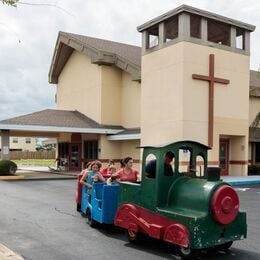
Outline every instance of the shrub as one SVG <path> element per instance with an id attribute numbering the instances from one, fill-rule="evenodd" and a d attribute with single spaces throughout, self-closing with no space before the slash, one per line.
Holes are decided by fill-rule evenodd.
<path id="1" fill-rule="evenodd" d="M 260 175 L 260 166 L 256 165 L 249 165 L 248 168 L 248 175 Z"/>
<path id="2" fill-rule="evenodd" d="M 13 161 L 7 160 L 1 160 L 0 163 L 0 175 L 15 175 L 17 169 L 17 165 Z"/>

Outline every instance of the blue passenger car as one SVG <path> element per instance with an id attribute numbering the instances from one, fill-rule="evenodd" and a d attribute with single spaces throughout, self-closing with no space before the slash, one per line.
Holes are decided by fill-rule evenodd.
<path id="1" fill-rule="evenodd" d="M 92 191 L 90 194 L 87 187 L 83 185 L 82 193 L 81 210 L 83 214 L 85 214 L 88 219 L 89 226 L 94 226 L 97 222 L 103 224 L 113 224 L 115 215 L 118 205 L 118 201 L 119 185 L 117 184 L 107 185 L 103 183 L 93 183 L 92 187 Z"/>

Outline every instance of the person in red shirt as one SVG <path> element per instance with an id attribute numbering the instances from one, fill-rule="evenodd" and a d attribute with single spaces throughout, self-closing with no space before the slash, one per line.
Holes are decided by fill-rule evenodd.
<path id="1" fill-rule="evenodd" d="M 115 164 L 113 160 L 109 160 L 107 166 L 106 167 L 101 169 L 100 172 L 104 178 L 109 178 L 111 174 L 110 174 L 108 170 L 110 166 Z"/>
<path id="2" fill-rule="evenodd" d="M 138 170 L 134 169 L 133 166 L 133 159 L 131 157 L 127 157 L 123 159 L 122 164 L 123 164 L 122 167 L 117 173 L 120 177 L 120 181 L 124 181 L 135 182 L 140 181 L 140 176 Z"/>

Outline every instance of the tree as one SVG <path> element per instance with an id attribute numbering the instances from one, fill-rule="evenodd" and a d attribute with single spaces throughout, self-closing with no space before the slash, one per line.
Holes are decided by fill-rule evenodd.
<path id="1" fill-rule="evenodd" d="M 17 7 L 17 2 L 20 0 L 1 0 L 3 4 L 5 4 L 15 7 Z"/>

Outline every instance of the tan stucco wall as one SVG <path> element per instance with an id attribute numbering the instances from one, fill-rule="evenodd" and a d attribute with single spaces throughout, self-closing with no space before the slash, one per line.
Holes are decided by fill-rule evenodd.
<path id="1" fill-rule="evenodd" d="M 213 149 L 209 154 L 209 160 L 218 162 L 219 146 L 219 139 L 220 135 L 227 135 L 233 138 L 235 136 L 243 136 L 246 141 L 248 139 L 249 93 L 249 56 L 186 42 L 181 42 L 143 56 L 142 59 L 142 113 L 141 117 L 142 137 L 142 145 L 161 144 L 173 142 L 179 140 L 194 140 L 208 145 L 208 92 L 209 86 L 208 82 L 192 79 L 192 74 L 208 75 L 209 71 L 209 54 L 215 54 L 215 77 L 230 79 L 230 84 L 226 85 L 219 84 L 215 84 L 214 103 L 214 144 Z M 235 156 L 235 160 L 246 160 L 248 153 L 248 144 L 239 138 L 237 146 L 244 145 L 243 156 Z M 244 167 L 238 174 L 244 175 Z"/>
<path id="2" fill-rule="evenodd" d="M 118 141 L 111 141 L 107 140 L 107 136 L 105 135 L 100 135 L 99 142 L 100 153 L 99 154 L 99 159 L 110 159 L 119 160 L 124 158 L 128 156 L 132 157 L 135 160 L 140 160 L 140 149 L 135 148 L 140 146 L 140 141 L 138 140 Z M 140 170 L 140 164 L 138 163 L 134 163 L 134 167 L 139 170 Z M 116 162 L 116 167 L 119 168 L 121 164 L 117 163 Z"/>
<path id="3" fill-rule="evenodd" d="M 57 109 L 66 110 L 77 110 L 82 113 L 86 115 L 99 123 L 101 122 L 101 66 L 96 65 L 91 63 L 90 58 L 83 54 L 76 51 L 74 51 L 71 55 L 68 61 L 61 72 L 57 86 Z"/>
<path id="4" fill-rule="evenodd" d="M 183 46 L 177 43 L 176 45 L 156 51 L 142 57 L 142 72 L 141 95 L 141 123 L 142 135 L 141 139 L 142 145 L 151 145 L 162 144 L 176 140 L 180 140 L 183 136 L 182 131 L 183 109 L 183 93 L 182 89 L 183 81 L 183 68 L 182 64 L 183 56 Z"/>
<path id="5" fill-rule="evenodd" d="M 141 92 L 140 83 L 133 81 L 129 74 L 113 66 L 102 66 L 102 99 L 101 120 L 102 124 L 108 124 L 121 125 L 126 128 L 131 128 L 140 127 L 140 110 Z"/>
<path id="6" fill-rule="evenodd" d="M 58 143 L 65 142 L 71 142 L 71 133 L 60 133 L 58 138 L 57 141 Z"/>
<path id="7" fill-rule="evenodd" d="M 99 159 L 120 159 L 121 157 L 121 143 L 116 141 L 111 141 L 107 140 L 107 136 L 105 135 L 100 135 L 99 140 L 99 147 L 100 151 L 99 155 Z"/>
<path id="8" fill-rule="evenodd" d="M 254 120 L 256 116 L 260 111 L 260 98 L 258 97 L 250 97 L 249 102 L 249 125 L 251 125 L 251 124 Z"/>
<path id="9" fill-rule="evenodd" d="M 140 127 L 140 83 L 132 80 L 131 75 L 114 66 L 100 66 L 95 64 L 91 64 L 91 59 L 84 54 L 74 51 L 63 69 L 59 77 L 59 81 L 57 85 L 57 109 L 68 110 L 77 110 L 101 124 L 116 125 L 121 125 L 127 128 Z"/>
<path id="10" fill-rule="evenodd" d="M 101 73 L 102 77 L 101 98 L 101 123 L 104 124 L 121 125 L 121 88 L 122 90 L 121 81 L 122 83 L 121 77 L 122 73 L 121 70 L 113 66 L 102 66 L 101 70 L 102 74 Z"/>
<path id="11" fill-rule="evenodd" d="M 137 82 L 132 80 L 131 75 L 123 71 L 122 72 L 122 80 L 121 101 L 121 125 L 125 127 L 126 128 L 131 128 L 140 127 L 140 123 L 141 109 L 140 107 L 141 103 L 141 84 Z"/>
<path id="12" fill-rule="evenodd" d="M 230 140 L 230 160 L 233 161 L 233 160 L 238 161 L 248 161 L 248 139 L 245 137 L 231 137 Z M 247 164 L 242 163 L 238 163 L 234 164 L 230 164 L 230 169 L 229 169 L 233 176 L 234 175 L 239 175 L 237 176 L 243 175 L 247 175 Z"/>

